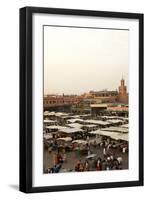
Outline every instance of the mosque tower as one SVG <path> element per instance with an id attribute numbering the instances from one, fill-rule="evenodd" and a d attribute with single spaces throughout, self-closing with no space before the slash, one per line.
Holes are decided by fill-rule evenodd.
<path id="1" fill-rule="evenodd" d="M 128 104 L 128 99 L 127 86 L 125 86 L 125 81 L 123 77 L 122 78 L 120 82 L 120 85 L 118 89 L 118 102 L 121 103 Z"/>

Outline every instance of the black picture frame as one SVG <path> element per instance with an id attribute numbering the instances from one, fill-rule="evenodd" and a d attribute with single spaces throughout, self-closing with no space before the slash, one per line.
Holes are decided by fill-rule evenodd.
<path id="1" fill-rule="evenodd" d="M 108 188 L 123 187 L 138 186 L 142 186 L 144 177 L 143 156 L 144 156 L 143 149 L 143 102 L 143 42 L 143 14 L 133 13 L 108 12 L 102 11 L 80 10 L 65 9 L 53 8 L 31 7 L 25 7 L 20 9 L 20 159 L 20 185 L 19 187 L 20 191 L 28 193 L 41 192 L 66 191 L 64 190 L 80 190 L 89 189 Z M 66 15 L 77 16 L 84 16 L 107 17 L 115 18 L 138 19 L 139 21 L 139 83 L 139 180 L 133 181 L 122 182 L 94 183 L 90 184 L 70 185 L 57 186 L 35 187 L 32 186 L 32 123 L 32 74 L 32 25 L 32 15 L 35 13 L 45 13 Z"/>

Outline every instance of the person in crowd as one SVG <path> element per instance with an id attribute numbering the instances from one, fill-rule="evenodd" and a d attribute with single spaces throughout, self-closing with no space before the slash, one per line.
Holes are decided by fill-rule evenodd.
<path id="1" fill-rule="evenodd" d="M 80 166 L 81 162 L 82 161 L 78 160 L 75 166 L 75 171 L 77 171 L 78 173 Z"/>
<path id="2" fill-rule="evenodd" d="M 79 172 L 83 172 L 84 171 L 84 167 L 83 163 L 80 163 L 79 168 Z"/>
<path id="3" fill-rule="evenodd" d="M 88 157 L 91 153 L 90 147 L 88 151 Z"/>
<path id="4" fill-rule="evenodd" d="M 122 157 L 121 156 L 117 157 L 117 159 L 120 166 L 122 163 Z"/>
<path id="5" fill-rule="evenodd" d="M 97 147 L 97 143 L 96 140 L 94 140 L 93 145 L 94 149 L 95 148 Z"/>
<path id="6" fill-rule="evenodd" d="M 89 163 L 87 159 L 84 164 L 84 171 L 89 171 Z"/>
<path id="7" fill-rule="evenodd" d="M 59 164 L 63 163 L 63 159 L 60 153 L 58 153 L 57 156 L 57 164 Z"/>
<path id="8" fill-rule="evenodd" d="M 52 149 L 53 151 L 57 151 L 58 149 L 58 145 L 56 139 L 52 145 Z"/>
<path id="9" fill-rule="evenodd" d="M 67 156 L 65 152 L 63 154 L 63 162 L 66 162 L 67 160 Z"/>
<path id="10" fill-rule="evenodd" d="M 122 151 L 124 153 L 125 153 L 127 149 L 128 148 L 124 145 L 123 144 Z"/>
<path id="11" fill-rule="evenodd" d="M 53 166 L 52 168 L 49 168 L 47 169 L 47 173 L 54 173 L 54 171 Z"/>
<path id="12" fill-rule="evenodd" d="M 48 148 L 48 152 L 51 153 L 52 151 L 52 146 L 49 146 Z"/>
<path id="13" fill-rule="evenodd" d="M 54 165 L 58 164 L 57 153 L 55 153 L 57 152 L 53 153 L 53 165 Z"/>
<path id="14" fill-rule="evenodd" d="M 113 160 L 113 169 L 117 169 L 115 170 L 119 169 L 119 163 L 117 159 L 115 157 Z"/>
<path id="15" fill-rule="evenodd" d="M 101 158 L 98 158 L 96 167 L 97 171 L 101 171 L 102 169 L 102 167 Z"/>
<path id="16" fill-rule="evenodd" d="M 107 164 L 105 159 L 103 160 L 102 161 L 102 170 L 106 170 L 106 164 Z"/>
<path id="17" fill-rule="evenodd" d="M 92 169 L 96 169 L 97 161 L 97 160 L 93 158 L 91 161 L 91 167 Z"/>
<path id="18" fill-rule="evenodd" d="M 111 153 L 110 157 L 113 162 L 114 157 Z"/>
<path id="19" fill-rule="evenodd" d="M 110 170 L 110 167 L 107 163 L 106 166 L 106 170 Z"/>
<path id="20" fill-rule="evenodd" d="M 60 170 L 62 165 L 60 164 L 56 164 L 58 165 L 54 165 L 52 169 L 52 173 L 59 173 Z"/>
<path id="21" fill-rule="evenodd" d="M 106 156 L 106 148 L 104 146 L 103 150 L 103 154 L 105 158 Z"/>
<path id="22" fill-rule="evenodd" d="M 111 146 L 111 143 L 108 143 L 107 148 L 107 150 L 108 152 Z"/>

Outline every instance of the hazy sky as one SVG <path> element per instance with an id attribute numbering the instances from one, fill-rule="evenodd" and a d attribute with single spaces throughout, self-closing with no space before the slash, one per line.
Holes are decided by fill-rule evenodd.
<path id="1" fill-rule="evenodd" d="M 47 94 L 63 94 L 79 94 L 93 90 L 97 91 L 105 89 L 112 90 L 117 90 L 122 74 L 126 81 L 128 87 L 128 83 L 129 47 L 129 31 L 125 30 L 95 29 L 79 28 L 59 27 L 55 27 L 45 26 L 44 29 L 44 93 Z"/>

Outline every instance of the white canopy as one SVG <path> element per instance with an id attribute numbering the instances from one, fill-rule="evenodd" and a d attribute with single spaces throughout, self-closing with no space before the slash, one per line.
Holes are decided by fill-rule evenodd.
<path id="1" fill-rule="evenodd" d="M 112 119 L 110 120 L 107 121 L 113 124 L 122 123 L 123 121 L 119 119 Z"/>
<path id="2" fill-rule="evenodd" d="M 84 126 L 78 123 L 72 123 L 67 125 L 70 127 L 75 128 L 80 128 Z"/>
<path id="3" fill-rule="evenodd" d="M 72 143 L 85 144 L 83 145 L 87 144 L 87 141 L 83 140 L 76 140 L 72 141 Z"/>
<path id="4" fill-rule="evenodd" d="M 57 121 L 55 120 L 44 119 L 44 123 L 55 123 Z"/>
<path id="5" fill-rule="evenodd" d="M 64 116 L 68 116 L 68 114 L 66 113 L 61 112 L 57 112 L 56 114 L 55 112 L 55 116 L 60 117 Z"/>
<path id="6" fill-rule="evenodd" d="M 48 111 L 44 111 L 44 116 L 48 116 L 49 112 Z"/>
<path id="7" fill-rule="evenodd" d="M 121 117 L 119 118 L 125 121 L 128 121 L 130 119 L 127 117 Z"/>
<path id="8" fill-rule="evenodd" d="M 107 131 L 119 132 L 124 133 L 128 133 L 128 129 L 127 128 L 119 127 L 111 127 L 107 128 L 104 128 L 100 130 Z"/>
<path id="9" fill-rule="evenodd" d="M 128 135 L 129 134 L 120 134 L 116 135 L 113 135 L 110 137 L 116 140 L 121 140 L 128 141 L 129 140 Z"/>
<path id="10" fill-rule="evenodd" d="M 53 126 L 47 126 L 46 129 L 55 129 L 59 130 L 60 128 L 60 130 L 67 127 L 63 126 L 51 125 Z"/>
<path id="11" fill-rule="evenodd" d="M 91 116 L 91 114 L 81 114 L 80 117 L 86 117 Z"/>
<path id="12" fill-rule="evenodd" d="M 68 122 L 73 123 L 77 122 L 77 121 L 81 122 L 85 121 L 83 119 L 75 118 L 76 119 L 71 119 L 67 120 Z"/>
<path id="13" fill-rule="evenodd" d="M 129 128 L 129 124 L 125 124 L 121 125 L 121 127 L 125 128 Z"/>
<path id="14" fill-rule="evenodd" d="M 97 125 L 91 124 L 85 124 L 87 125 L 83 125 L 83 127 L 92 128 L 97 127 Z"/>
<path id="15" fill-rule="evenodd" d="M 54 137 L 50 134 L 47 134 L 42 137 L 47 140 L 49 139 L 52 139 Z"/>
<path id="16" fill-rule="evenodd" d="M 99 130 L 95 130 L 97 131 L 93 131 L 89 132 L 92 134 L 96 134 L 110 137 L 116 140 L 123 140 L 128 141 L 128 134 L 124 134 L 115 132 L 105 131 Z"/>
<path id="17" fill-rule="evenodd" d="M 70 119 L 75 118 L 73 119 L 78 118 L 79 120 L 80 116 L 81 115 L 69 115 Z"/>
<path id="18" fill-rule="evenodd" d="M 51 116 L 55 115 L 55 112 L 53 112 L 45 111 L 44 114 L 44 116 Z"/>
<path id="19" fill-rule="evenodd" d="M 113 116 L 108 116 L 104 115 L 106 116 L 101 116 L 102 119 L 109 119 L 112 120 L 110 119 L 122 120 L 127 121 L 129 119 L 127 117 Z"/>
<path id="20" fill-rule="evenodd" d="M 94 124 L 101 125 L 109 125 L 110 123 L 105 121 L 99 120 L 85 120 L 86 123 Z"/>
<path id="21" fill-rule="evenodd" d="M 83 130 L 79 128 L 70 128 L 66 127 L 59 130 L 62 132 L 67 133 L 72 133 L 83 132 Z"/>
<path id="22" fill-rule="evenodd" d="M 115 116 L 101 116 L 102 119 L 119 119 L 119 117 Z"/>
<path id="23" fill-rule="evenodd" d="M 112 132 L 107 131 L 97 130 L 89 132 L 92 134 L 95 134 L 107 136 L 111 137 L 113 133 L 114 134 L 117 134 Z"/>
<path id="24" fill-rule="evenodd" d="M 70 137 L 65 137 L 63 138 L 59 138 L 56 140 L 62 140 L 66 142 L 68 142 L 72 141 L 72 138 Z"/>
<path id="25" fill-rule="evenodd" d="M 52 111 L 54 112 L 44 111 L 44 116 L 55 116 L 59 117 L 64 116 L 68 116 L 69 114 L 68 113 L 60 112 L 56 112 Z"/>

